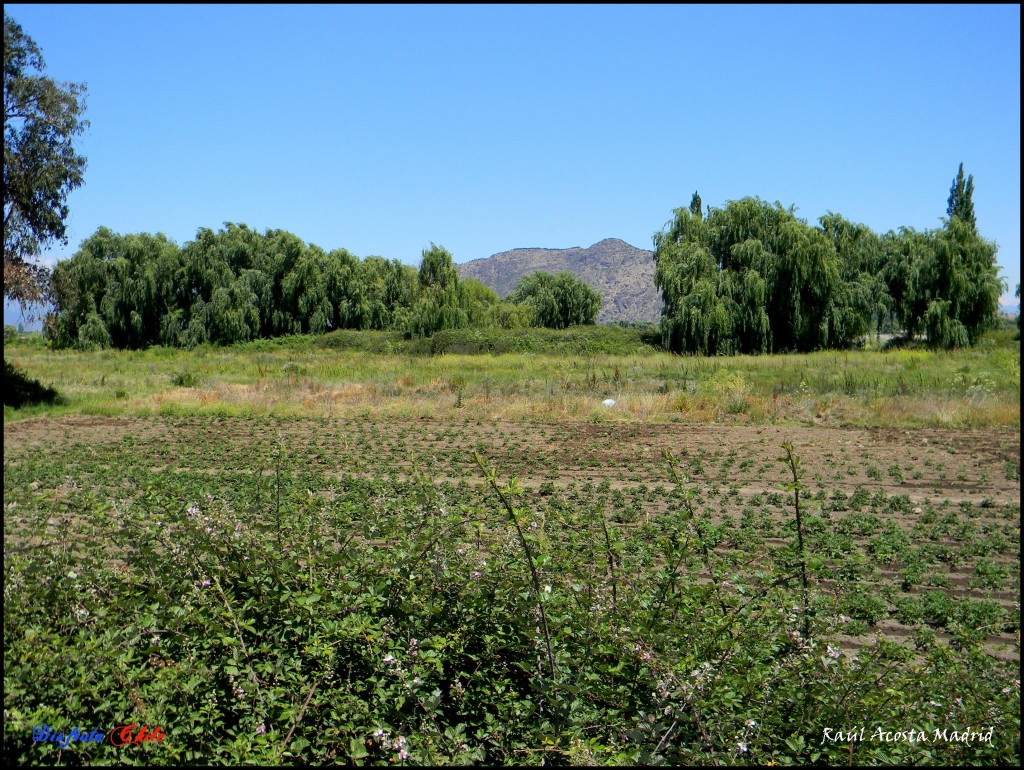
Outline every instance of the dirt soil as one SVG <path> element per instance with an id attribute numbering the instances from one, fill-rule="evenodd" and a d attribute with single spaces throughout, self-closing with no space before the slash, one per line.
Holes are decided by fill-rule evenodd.
<path id="1" fill-rule="evenodd" d="M 464 474 L 475 450 L 506 473 L 518 475 L 525 485 L 546 481 L 610 481 L 613 487 L 636 482 L 665 483 L 661 453 L 668 449 L 685 465 L 692 457 L 706 458 L 711 464 L 705 475 L 744 489 L 764 490 L 761 480 L 785 482 L 785 468 L 777 462 L 783 441 L 791 442 L 802 463 L 806 481 L 818 480 L 830 490 L 885 489 L 888 494 L 906 493 L 913 500 L 1020 502 L 1020 429 L 959 430 L 928 428 L 894 429 L 791 426 L 748 426 L 670 423 L 512 423 L 468 421 L 458 425 L 427 420 L 363 422 L 357 420 L 287 419 L 278 421 L 223 418 L 145 418 L 70 416 L 18 421 L 4 425 L 4 453 L 10 461 L 29 448 L 92 446 L 98 451 L 131 437 L 136 448 L 176 467 L 187 467 L 197 445 L 226 449 L 204 458 L 204 467 L 228 466 L 248 455 L 254 462 L 265 458 L 267 447 L 281 444 L 294 454 L 310 453 L 313 464 L 329 467 L 336 456 L 339 471 L 352 470 L 351 455 L 367 460 L 365 471 L 410 470 L 412 457 L 425 462 L 435 479 Z M 731 457 L 734 462 L 719 475 L 712 467 Z M 903 480 L 888 471 L 897 465 Z M 769 464 L 764 473 L 755 473 L 765 462 Z"/>

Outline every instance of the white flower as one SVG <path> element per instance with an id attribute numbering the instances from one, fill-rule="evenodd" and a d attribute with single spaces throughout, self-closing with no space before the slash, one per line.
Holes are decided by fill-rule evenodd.
<path id="1" fill-rule="evenodd" d="M 753 728 L 757 725 L 756 721 L 752 720 L 748 720 L 745 725 L 749 728 Z"/>
<path id="2" fill-rule="evenodd" d="M 409 755 L 407 751 L 402 748 L 398 753 L 397 757 L 399 761 L 406 761 L 409 759 Z"/>
<path id="3" fill-rule="evenodd" d="M 749 750 L 746 744 L 742 742 L 737 742 L 737 746 L 740 750 L 740 751 L 745 753 Z"/>
<path id="4" fill-rule="evenodd" d="M 391 664 L 395 662 L 395 660 L 394 656 L 389 653 L 383 658 L 383 662 L 386 664 Z"/>
<path id="5" fill-rule="evenodd" d="M 73 571 L 69 571 L 67 575 L 67 577 L 73 580 L 78 578 L 76 577 L 78 577 L 77 573 Z"/>
<path id="6" fill-rule="evenodd" d="M 828 644 L 827 649 L 827 654 L 831 657 L 837 659 L 842 655 L 841 651 L 835 648 Z"/>

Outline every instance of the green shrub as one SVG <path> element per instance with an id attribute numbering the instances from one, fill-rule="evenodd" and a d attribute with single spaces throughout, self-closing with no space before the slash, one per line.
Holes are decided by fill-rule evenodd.
<path id="1" fill-rule="evenodd" d="M 59 401 L 59 393 L 53 388 L 42 384 L 38 381 L 30 378 L 5 359 L 3 390 L 4 405 L 16 408 L 27 405 L 42 403 L 52 404 Z"/>

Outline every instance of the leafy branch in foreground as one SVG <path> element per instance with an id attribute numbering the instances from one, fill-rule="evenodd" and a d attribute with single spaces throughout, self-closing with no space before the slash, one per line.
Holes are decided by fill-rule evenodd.
<path id="1" fill-rule="evenodd" d="M 789 469 L 793 479 L 789 484 L 785 485 L 785 489 L 793 493 L 793 502 L 796 520 L 797 544 L 800 572 L 801 590 L 801 613 L 803 621 L 803 633 L 805 638 L 810 638 L 808 589 L 808 585 L 804 539 L 804 531 L 800 501 L 800 494 L 804 487 L 801 481 L 800 458 L 795 454 L 791 442 L 786 441 L 781 446 L 787 454 L 779 460 L 786 464 Z"/>
<path id="2" fill-rule="evenodd" d="M 515 477 L 510 478 L 508 484 L 503 488 L 498 485 L 496 479 L 496 470 L 488 466 L 478 453 L 474 452 L 474 460 L 485 476 L 487 482 L 500 499 L 508 515 L 509 521 L 513 524 L 529 566 L 536 604 L 542 622 L 549 666 L 549 671 L 552 683 L 556 682 L 556 673 L 555 662 L 550 632 L 542 596 L 542 589 L 532 551 L 520 525 L 516 512 L 510 501 L 510 497 L 519 494 Z"/>

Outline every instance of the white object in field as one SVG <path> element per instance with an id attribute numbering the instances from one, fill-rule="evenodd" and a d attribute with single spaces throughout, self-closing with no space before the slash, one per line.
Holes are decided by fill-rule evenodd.
<path id="1" fill-rule="evenodd" d="M 606 399 L 602 402 L 603 406 L 608 407 L 613 407 L 615 406 L 617 402 L 613 399 L 608 398 L 610 399 Z"/>

